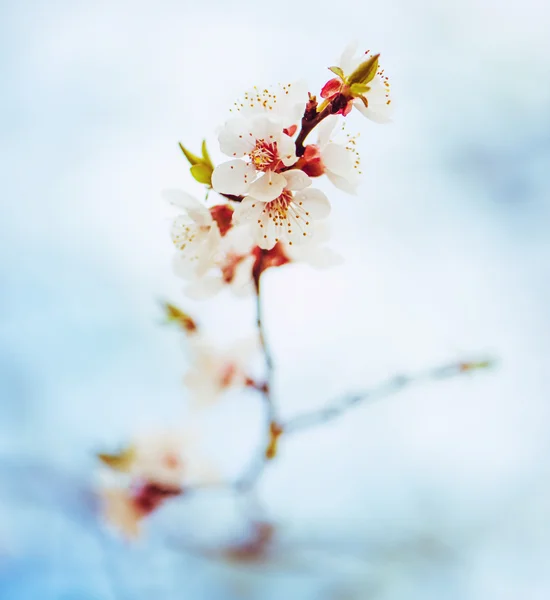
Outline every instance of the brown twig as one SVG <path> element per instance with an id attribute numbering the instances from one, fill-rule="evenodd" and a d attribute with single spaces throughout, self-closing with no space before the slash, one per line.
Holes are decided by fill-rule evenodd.
<path id="1" fill-rule="evenodd" d="M 218 192 L 220 196 L 221 196 L 229 200 L 236 202 L 240 202 L 242 201 L 244 197 L 242 196 L 240 196 Z"/>
<path id="2" fill-rule="evenodd" d="M 301 129 L 295 141 L 296 155 L 301 158 L 305 151 L 304 142 L 311 131 L 324 119 L 330 115 L 336 113 L 341 108 L 339 97 L 337 97 L 328 104 L 324 109 L 317 113 L 317 102 L 315 97 L 310 95 L 310 99 L 306 107 L 301 123 Z"/>

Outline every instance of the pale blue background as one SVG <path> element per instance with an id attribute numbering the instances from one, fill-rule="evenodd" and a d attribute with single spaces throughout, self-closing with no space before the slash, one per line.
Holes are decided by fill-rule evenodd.
<path id="1" fill-rule="evenodd" d="M 0 2 L 0 170 L 3 186 L 0 226 L 0 600 L 84 600 L 160 598 L 358 599 L 545 600 L 550 596 L 550 384 L 550 48 L 548 7 L 540 1 L 382 2 L 33 2 Z M 159 298 L 176 300 L 204 321 L 213 335 L 228 341 L 252 327 L 252 304 L 225 296 L 204 304 L 187 302 L 170 270 L 169 211 L 159 198 L 162 187 L 183 186 L 199 196 L 176 146 L 179 139 L 196 149 L 205 135 L 215 149 L 215 130 L 233 101 L 248 86 L 306 77 L 312 90 L 318 90 L 343 47 L 353 38 L 381 53 L 396 105 L 395 124 L 383 128 L 353 116 L 349 129 L 360 130 L 365 181 L 357 199 L 328 188 L 334 208 L 334 247 L 346 257 L 346 265 L 324 274 L 301 267 L 286 268 L 265 279 L 268 329 L 277 364 L 277 399 L 284 416 L 319 405 L 347 390 L 371 385 L 395 372 L 489 354 L 501 358 L 498 371 L 413 389 L 388 402 L 360 409 L 332 425 L 289 440 L 259 490 L 283 531 L 281 550 L 273 565 L 253 570 L 206 562 L 173 549 L 173 539 L 224 529 L 234 508 L 226 497 L 179 507 L 154 530 L 151 544 L 130 551 L 98 534 L 88 493 L 95 449 L 117 443 L 137 429 L 185 420 L 184 351 L 176 333 L 160 325 Z M 202 432 L 224 471 L 237 471 L 257 444 L 260 414 L 254 398 L 233 395 L 207 419 Z"/>

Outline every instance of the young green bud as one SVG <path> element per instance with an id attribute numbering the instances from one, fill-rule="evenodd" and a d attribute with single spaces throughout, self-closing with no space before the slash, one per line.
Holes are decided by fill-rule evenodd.
<path id="1" fill-rule="evenodd" d="M 208 166 L 213 170 L 214 166 L 212 162 L 207 149 L 206 140 L 203 140 L 201 148 L 203 163 L 204 164 Z"/>
<path id="2" fill-rule="evenodd" d="M 207 185 L 211 187 L 211 178 L 213 170 L 211 166 L 204 164 L 195 164 L 189 169 L 194 179 L 200 183 Z"/>
<path id="3" fill-rule="evenodd" d="M 179 146 L 180 148 L 186 158 L 191 165 L 194 165 L 202 163 L 203 161 L 200 157 L 192 153 L 185 148 L 180 141 Z"/>
<path id="4" fill-rule="evenodd" d="M 191 165 L 190 171 L 194 179 L 200 183 L 204 184 L 211 187 L 211 178 L 214 167 L 208 152 L 206 144 L 206 140 L 203 140 L 201 148 L 202 156 L 195 155 L 184 147 L 180 142 L 179 144 L 180 148 L 188 161 Z"/>
<path id="5" fill-rule="evenodd" d="M 336 66 L 331 66 L 333 67 L 329 67 L 329 70 L 333 72 L 335 74 L 343 81 L 345 80 L 345 76 L 343 71 L 340 67 Z"/>
<path id="6" fill-rule="evenodd" d="M 348 85 L 359 84 L 367 84 L 373 79 L 377 72 L 378 68 L 378 60 L 380 55 L 376 54 L 362 63 L 348 76 L 347 81 Z"/>
<path id="7" fill-rule="evenodd" d="M 131 446 L 116 454 L 98 453 L 97 458 L 104 464 L 114 470 L 121 472 L 128 472 L 134 462 L 135 456 L 135 449 Z"/>

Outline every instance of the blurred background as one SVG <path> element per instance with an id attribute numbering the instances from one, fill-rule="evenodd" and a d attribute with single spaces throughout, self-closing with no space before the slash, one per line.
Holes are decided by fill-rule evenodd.
<path id="1" fill-rule="evenodd" d="M 360 2 L 136 2 L 0 2 L 0 171 L 4 182 L 0 234 L 0 600 L 124 600 L 192 598 L 447 600 L 546 600 L 550 595 L 550 41 L 550 10 L 541 0 L 484 0 Z M 91 494 L 96 451 L 118 445 L 140 429 L 153 429 L 186 420 L 185 349 L 178 332 L 163 325 L 159 301 L 168 299 L 190 311 L 221 344 L 253 330 L 253 303 L 226 294 L 202 303 L 188 301 L 171 269 L 170 212 L 159 196 L 163 188 L 180 187 L 202 197 L 176 144 L 179 140 L 195 151 L 205 136 L 217 161 L 215 128 L 223 122 L 233 101 L 249 87 L 306 78 L 313 93 L 320 89 L 344 47 L 353 39 L 382 54 L 381 63 L 391 77 L 395 123 L 380 127 L 352 114 L 348 131 L 359 131 L 364 180 L 357 198 L 326 187 L 333 204 L 333 248 L 347 259 L 344 265 L 322 273 L 297 265 L 267 273 L 265 287 L 267 330 L 276 360 L 276 400 L 285 418 L 323 404 L 350 390 L 368 388 L 390 375 L 487 355 L 500 359 L 495 371 L 412 388 L 385 402 L 359 408 L 333 423 L 289 439 L 258 487 L 259 498 L 281 532 L 274 560 L 254 566 L 207 560 L 181 549 L 189 536 L 223 536 L 238 525 L 235 498 L 222 494 L 176 502 L 153 522 L 146 538 L 133 548 L 101 534 Z M 237 472 L 258 446 L 262 416 L 257 397 L 230 393 L 203 421 L 199 434 L 223 472 Z"/>

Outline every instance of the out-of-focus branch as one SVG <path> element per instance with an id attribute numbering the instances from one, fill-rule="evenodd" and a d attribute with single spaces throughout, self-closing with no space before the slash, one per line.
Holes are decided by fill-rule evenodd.
<path id="1" fill-rule="evenodd" d="M 397 393 L 414 384 L 451 378 L 478 370 L 492 367 L 495 363 L 491 360 L 483 360 L 485 361 L 453 363 L 436 367 L 416 374 L 408 374 L 396 375 L 372 389 L 346 395 L 320 409 L 300 415 L 281 425 L 282 433 L 287 434 L 292 433 L 329 422 L 356 406 L 384 399 Z"/>
<path id="2" fill-rule="evenodd" d="M 256 310 L 258 333 L 266 367 L 266 380 L 265 385 L 256 388 L 262 395 L 265 408 L 265 424 L 266 438 L 261 455 L 256 457 L 248 471 L 236 483 L 236 487 L 241 490 L 248 490 L 252 487 L 262 472 L 267 462 L 275 457 L 277 441 L 282 431 L 277 422 L 275 407 L 272 396 L 274 363 L 265 332 L 260 281 L 262 269 L 261 264 L 254 277 L 256 293 Z"/>

